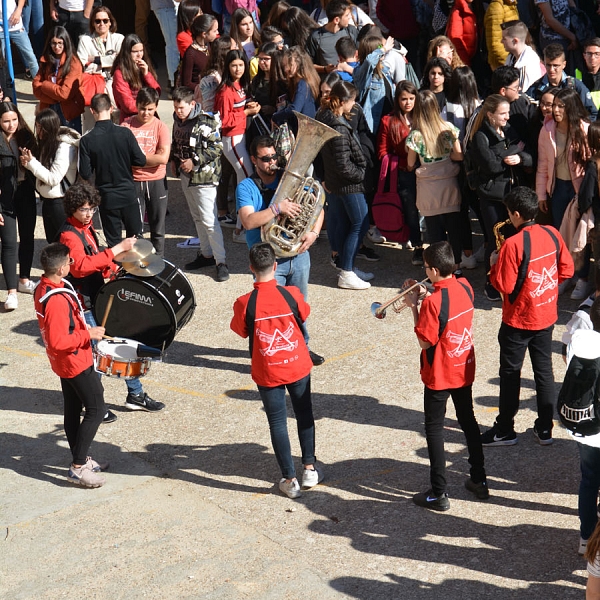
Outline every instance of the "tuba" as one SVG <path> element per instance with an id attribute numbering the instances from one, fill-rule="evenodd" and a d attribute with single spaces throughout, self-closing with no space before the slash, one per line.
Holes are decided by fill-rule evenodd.
<path id="1" fill-rule="evenodd" d="M 312 229 L 325 203 L 325 194 L 322 186 L 313 177 L 305 177 L 306 172 L 322 147 L 326 142 L 340 134 L 328 126 L 295 111 L 293 111 L 298 120 L 298 132 L 294 149 L 273 197 L 271 204 L 280 202 L 286 198 L 302 207 L 302 211 L 295 219 L 283 214 L 273 218 L 261 228 L 261 240 L 270 244 L 278 257 L 292 257 L 296 255 L 302 243 L 302 237 Z"/>

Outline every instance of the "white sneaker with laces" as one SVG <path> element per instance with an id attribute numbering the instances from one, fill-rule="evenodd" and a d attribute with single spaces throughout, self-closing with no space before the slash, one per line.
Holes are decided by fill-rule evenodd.
<path id="1" fill-rule="evenodd" d="M 582 556 L 584 555 L 587 547 L 587 541 L 580 537 L 578 552 L 579 555 Z"/>
<path id="2" fill-rule="evenodd" d="M 371 284 L 359 278 L 357 274 L 352 271 L 340 271 L 338 278 L 338 287 L 345 289 L 360 290 L 371 288 Z"/>
<path id="3" fill-rule="evenodd" d="M 297 498 L 301 496 L 301 491 L 300 486 L 296 478 L 289 482 L 284 478 L 282 478 L 279 483 L 279 490 L 285 495 L 293 499 Z"/>
<path id="4" fill-rule="evenodd" d="M 477 265 L 477 260 L 475 254 L 470 254 L 472 255 L 467 257 L 463 252 L 461 258 L 460 268 L 465 269 L 475 269 Z"/>
<path id="5" fill-rule="evenodd" d="M 24 283 L 23 283 L 19 281 L 18 283 L 18 287 L 17 288 L 18 292 L 28 294 L 34 294 L 34 292 L 37 286 L 37 283 L 33 282 L 33 281 L 29 279 Z"/>
<path id="6" fill-rule="evenodd" d="M 4 307 L 5 311 L 10 311 L 14 310 L 18 308 L 18 299 L 17 294 L 13 292 L 13 293 L 8 294 L 7 298 L 4 304 Z"/>
<path id="7" fill-rule="evenodd" d="M 367 238 L 373 243 L 379 244 L 384 243 L 388 240 L 382 235 L 376 226 L 372 226 L 367 233 Z"/>
<path id="8" fill-rule="evenodd" d="M 365 272 L 355 267 L 353 271 L 358 277 L 364 281 L 371 281 L 375 277 L 373 273 L 367 272 Z"/>
<path id="9" fill-rule="evenodd" d="M 315 464 L 313 469 L 304 469 L 302 479 L 302 488 L 306 489 L 314 487 L 323 480 L 324 476 L 323 471 L 318 467 Z"/>
<path id="10" fill-rule="evenodd" d="M 589 281 L 584 280 L 579 278 L 576 284 L 574 289 L 571 294 L 570 298 L 573 300 L 582 300 L 588 297 L 588 296 L 591 291 L 592 287 Z"/>
<path id="11" fill-rule="evenodd" d="M 246 231 L 242 229 L 239 233 L 233 232 L 233 236 L 232 238 L 234 243 L 246 244 Z"/>

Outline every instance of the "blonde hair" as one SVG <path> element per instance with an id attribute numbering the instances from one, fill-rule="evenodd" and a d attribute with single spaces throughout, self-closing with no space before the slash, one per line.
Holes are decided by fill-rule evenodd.
<path id="1" fill-rule="evenodd" d="M 428 154 L 435 158 L 442 158 L 445 153 L 444 151 L 447 147 L 442 136 L 443 132 L 452 130 L 452 126 L 441 118 L 438 103 L 434 93 L 429 90 L 423 90 L 418 93 L 412 114 L 413 118 L 412 125 L 414 130 L 420 131 Z"/>
<path id="2" fill-rule="evenodd" d="M 488 113 L 495 113 L 501 104 L 510 104 L 506 97 L 499 94 L 492 94 L 486 98 L 474 120 L 469 140 L 472 140 L 475 134 L 481 127 L 484 121 L 485 120 L 489 122 Z"/>
<path id="3" fill-rule="evenodd" d="M 440 35 L 432 39 L 428 45 L 427 58 L 426 63 L 432 58 L 437 56 L 437 48 L 447 44 L 453 51 L 453 56 L 451 66 L 452 69 L 459 67 L 465 66 L 459 55 L 453 42 L 447 36 Z"/>

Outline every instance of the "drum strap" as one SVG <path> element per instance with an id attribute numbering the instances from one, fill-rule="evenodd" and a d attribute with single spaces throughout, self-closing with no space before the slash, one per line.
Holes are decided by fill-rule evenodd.
<path id="1" fill-rule="evenodd" d="M 258 293 L 258 289 L 254 289 L 250 296 L 246 309 L 246 324 L 249 335 L 249 347 L 250 357 L 252 358 L 253 353 L 254 331 L 254 327 L 256 315 L 256 306 Z M 298 306 L 296 301 L 289 291 L 282 286 L 276 286 L 276 288 L 281 294 L 291 310 L 298 325 L 305 338 L 306 337 L 304 325 L 299 316 Z"/>
<path id="2" fill-rule="evenodd" d="M 74 299 L 74 304 L 78 307 L 82 320 L 85 322 L 84 310 L 79 300 L 79 298 L 71 283 L 67 279 L 62 279 L 62 282 L 69 287 L 58 288 L 54 288 L 42 296 L 39 300 L 40 304 L 44 307 L 44 313 L 39 316 L 45 319 L 45 306 L 51 296 L 58 294 L 66 295 Z M 70 327 L 70 333 L 74 328 L 74 322 L 72 327 Z"/>

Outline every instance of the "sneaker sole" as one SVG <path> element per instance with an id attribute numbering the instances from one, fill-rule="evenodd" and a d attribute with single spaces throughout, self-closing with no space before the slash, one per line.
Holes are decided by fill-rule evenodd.
<path id="1" fill-rule="evenodd" d="M 553 444 L 553 438 L 552 438 L 545 440 L 540 439 L 534 432 L 534 436 L 537 442 L 542 446 L 548 446 Z"/>
<path id="2" fill-rule="evenodd" d="M 418 503 L 413 500 L 414 504 L 417 506 L 438 512 L 445 512 L 449 510 L 450 509 L 450 505 L 444 506 L 439 506 L 431 504 L 422 504 Z"/>
<path id="3" fill-rule="evenodd" d="M 131 410 L 136 411 L 144 411 L 153 413 L 154 412 L 159 412 L 164 409 L 160 408 L 161 409 L 152 409 L 136 404 L 134 404 L 126 402 L 125 407 Z"/>
<path id="4" fill-rule="evenodd" d="M 370 284 L 366 286 L 362 287 L 357 287 L 349 285 L 343 285 L 339 283 L 338 282 L 338 287 L 342 289 L 355 290 L 359 291 L 368 289 L 371 287 Z M 364 282 L 367 283 L 369 282 Z"/>
<path id="5" fill-rule="evenodd" d="M 73 484 L 82 487 L 86 488 L 91 489 L 102 487 L 103 486 L 105 482 L 97 484 L 88 484 L 78 479 L 72 478 L 68 476 L 67 475 L 67 480 Z"/>
<path id="6" fill-rule="evenodd" d="M 370 262 L 377 262 L 381 260 L 380 258 L 366 257 L 368 256 L 357 254 L 356 257 L 356 259 L 363 260 Z"/>
<path id="7" fill-rule="evenodd" d="M 486 443 L 482 442 L 482 446 L 488 447 L 501 446 L 510 446 L 515 445 L 519 442 L 517 438 L 509 440 L 493 441 L 495 442 Z"/>

